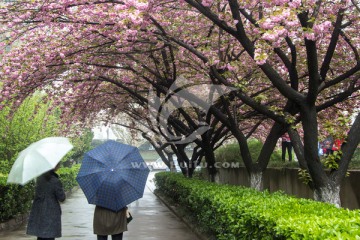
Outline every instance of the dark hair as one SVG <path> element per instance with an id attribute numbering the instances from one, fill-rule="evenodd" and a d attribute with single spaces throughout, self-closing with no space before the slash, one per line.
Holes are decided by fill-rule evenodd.
<path id="1" fill-rule="evenodd" d="M 53 176 L 54 170 L 51 170 L 47 172 L 43 174 L 43 175 L 46 180 L 46 181 L 50 181 L 52 174 Z"/>

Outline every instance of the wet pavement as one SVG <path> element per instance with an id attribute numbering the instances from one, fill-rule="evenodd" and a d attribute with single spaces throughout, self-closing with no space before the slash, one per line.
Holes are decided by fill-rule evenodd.
<path id="1" fill-rule="evenodd" d="M 140 199 L 127 206 L 135 219 L 128 225 L 128 231 L 124 233 L 124 240 L 156 239 L 159 240 L 198 240 L 199 238 L 159 199 L 152 192 L 155 188 L 153 181 L 154 172 L 150 172 L 143 198 Z M 97 239 L 92 230 L 92 226 L 94 206 L 88 203 L 81 189 L 77 189 L 71 195 L 61 206 L 63 214 L 62 217 L 62 233 L 63 237 L 58 239 L 85 240 Z M 0 232 L 0 240 L 33 240 L 37 238 L 25 234 L 26 230 L 26 224 L 16 230 L 8 232 Z"/>

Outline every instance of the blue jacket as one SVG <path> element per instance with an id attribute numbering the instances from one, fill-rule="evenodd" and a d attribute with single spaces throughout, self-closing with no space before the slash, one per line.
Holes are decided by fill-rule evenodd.
<path id="1" fill-rule="evenodd" d="M 56 238 L 61 237 L 61 209 L 59 201 L 61 202 L 65 200 L 66 197 L 61 182 L 58 178 L 58 175 L 54 171 L 50 171 L 37 178 L 36 188 L 35 195 L 30 214 L 27 229 L 27 235 L 33 235 L 38 237 L 47 238 Z"/>

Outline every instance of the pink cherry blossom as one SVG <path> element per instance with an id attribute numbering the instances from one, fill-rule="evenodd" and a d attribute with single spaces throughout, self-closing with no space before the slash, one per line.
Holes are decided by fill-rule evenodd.
<path id="1" fill-rule="evenodd" d="M 202 4 L 206 7 L 210 7 L 213 2 L 213 0 L 202 0 Z"/>

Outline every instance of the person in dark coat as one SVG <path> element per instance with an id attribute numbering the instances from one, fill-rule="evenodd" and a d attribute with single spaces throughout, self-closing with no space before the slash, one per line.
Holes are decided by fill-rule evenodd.
<path id="1" fill-rule="evenodd" d="M 282 142 L 282 159 L 285 163 L 286 148 L 288 152 L 289 162 L 293 161 L 292 160 L 292 145 L 291 140 L 288 134 L 289 133 L 284 133 L 286 134 L 283 134 L 281 138 Z"/>
<path id="2" fill-rule="evenodd" d="M 93 226 L 94 232 L 97 236 L 97 240 L 108 240 L 108 235 L 112 235 L 112 240 L 123 240 L 123 232 L 127 230 L 127 207 L 125 207 L 119 211 L 115 212 L 109 209 L 98 206 L 96 205 L 94 213 Z"/>
<path id="3" fill-rule="evenodd" d="M 61 237 L 61 211 L 60 202 L 65 201 L 66 196 L 62 186 L 62 184 L 55 172 L 59 167 L 59 163 L 54 169 L 50 171 L 45 173 L 37 178 L 36 184 L 35 195 L 29 217 L 27 229 L 26 234 L 36 236 L 38 240 L 53 240 L 57 238 Z"/>

